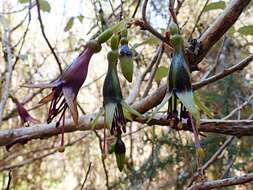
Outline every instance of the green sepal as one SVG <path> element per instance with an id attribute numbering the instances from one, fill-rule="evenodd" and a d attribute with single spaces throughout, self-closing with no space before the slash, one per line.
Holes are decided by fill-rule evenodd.
<path id="1" fill-rule="evenodd" d="M 108 103 L 104 106 L 105 112 L 105 123 L 107 128 L 111 129 L 112 124 L 115 111 L 117 104 L 113 103 Z"/>
<path id="2" fill-rule="evenodd" d="M 179 34 L 179 30 L 178 25 L 174 22 L 172 22 L 169 26 L 170 33 L 171 35 L 178 34 Z"/>
<path id="3" fill-rule="evenodd" d="M 133 61 L 132 57 L 126 56 L 120 56 L 120 65 L 123 76 L 125 77 L 128 82 L 132 82 L 133 74 Z"/>
<path id="4" fill-rule="evenodd" d="M 121 102 L 122 107 L 124 108 L 133 115 L 134 115 L 138 117 L 142 117 L 142 115 L 137 111 L 131 107 L 123 100 Z"/>
<path id="5" fill-rule="evenodd" d="M 91 129 L 94 130 L 96 125 L 97 125 L 98 122 L 101 115 L 103 114 L 104 110 L 101 108 L 98 113 L 97 113 L 95 118 L 91 123 Z"/>
<path id="6" fill-rule="evenodd" d="M 108 153 L 111 154 L 113 154 L 115 151 L 115 144 L 111 144 L 108 149 Z"/>
<path id="7" fill-rule="evenodd" d="M 147 121 L 147 123 L 149 123 L 156 113 L 166 104 L 171 97 L 172 95 L 173 94 L 167 91 L 165 95 L 165 96 L 161 102 L 155 109 L 151 114 L 151 115 Z"/>
<path id="8" fill-rule="evenodd" d="M 212 117 L 213 119 L 213 114 L 209 109 L 209 108 L 205 106 L 205 105 L 201 99 L 199 93 L 198 94 L 195 90 L 194 95 L 194 100 L 197 107 L 204 112 L 207 117 L 211 119 Z"/>
<path id="9" fill-rule="evenodd" d="M 123 113 L 125 118 L 130 121 L 133 121 L 132 115 L 128 112 L 128 110 L 123 107 Z"/>
<path id="10" fill-rule="evenodd" d="M 191 91 L 184 91 L 182 92 L 176 92 L 176 94 L 179 99 L 192 115 L 196 121 L 197 125 L 197 127 L 200 121 L 200 115 L 199 111 L 195 105 L 194 97 L 193 96 L 193 92 Z"/>

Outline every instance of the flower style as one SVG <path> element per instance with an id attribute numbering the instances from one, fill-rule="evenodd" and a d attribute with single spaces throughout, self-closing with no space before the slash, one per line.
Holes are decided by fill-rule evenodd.
<path id="1" fill-rule="evenodd" d="M 35 124 L 40 123 L 40 121 L 32 117 L 24 107 L 16 98 L 12 97 L 11 97 L 13 101 L 16 105 L 18 114 L 19 114 L 21 120 L 21 124 L 22 126 L 26 124 L 30 125 L 27 123 L 29 122 Z"/>

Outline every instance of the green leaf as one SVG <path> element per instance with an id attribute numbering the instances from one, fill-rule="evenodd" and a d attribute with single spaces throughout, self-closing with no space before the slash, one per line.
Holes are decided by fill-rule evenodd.
<path id="1" fill-rule="evenodd" d="M 68 21 L 64 29 L 65 32 L 69 31 L 72 27 L 74 23 L 74 17 L 71 17 Z"/>
<path id="2" fill-rule="evenodd" d="M 84 17 L 83 15 L 79 15 L 80 16 L 77 16 L 78 19 L 82 24 Z"/>
<path id="3" fill-rule="evenodd" d="M 40 8 L 41 11 L 46 12 L 50 12 L 51 11 L 51 7 L 49 3 L 45 0 L 39 0 Z"/>
<path id="4" fill-rule="evenodd" d="M 218 2 L 214 2 L 210 3 L 204 8 L 204 12 L 212 10 L 222 9 L 226 8 L 224 7 L 226 6 L 224 1 L 220 1 Z"/>
<path id="5" fill-rule="evenodd" d="M 203 111 L 206 115 L 208 118 L 212 118 L 213 117 L 213 113 L 204 105 L 203 100 L 202 102 L 200 96 L 196 91 L 194 94 L 194 99 L 195 103 L 199 109 Z"/>
<path id="6" fill-rule="evenodd" d="M 19 3 L 24 4 L 29 2 L 29 0 L 19 0 Z"/>
<path id="7" fill-rule="evenodd" d="M 160 82 L 162 79 L 168 75 L 168 68 L 164 66 L 160 66 L 157 70 L 155 74 L 155 77 L 154 78 L 156 82 Z"/>
<path id="8" fill-rule="evenodd" d="M 135 45 L 135 47 L 138 47 L 144 45 L 155 45 L 159 44 L 160 40 L 158 38 L 154 37 L 151 37 L 146 39 L 140 43 Z"/>
<path id="9" fill-rule="evenodd" d="M 244 26 L 238 29 L 238 32 L 243 35 L 253 35 L 253 25 L 247 25 L 249 26 Z"/>
<path id="10" fill-rule="evenodd" d="M 233 26 L 229 28 L 231 29 L 228 30 L 228 35 L 231 36 L 236 32 L 235 27 Z"/>

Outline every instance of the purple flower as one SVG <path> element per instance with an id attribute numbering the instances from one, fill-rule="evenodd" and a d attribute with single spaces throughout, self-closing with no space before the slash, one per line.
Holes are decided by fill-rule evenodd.
<path id="1" fill-rule="evenodd" d="M 27 123 L 30 122 L 34 124 L 40 123 L 40 121 L 32 117 L 24 107 L 17 99 L 12 97 L 13 102 L 16 104 L 18 114 L 19 114 L 22 124 L 22 126 Z"/>
<path id="2" fill-rule="evenodd" d="M 76 97 L 87 76 L 89 63 L 91 58 L 93 54 L 99 52 L 101 49 L 101 45 L 94 40 L 92 40 L 86 44 L 86 49 L 73 61 L 59 77 L 58 79 L 48 84 L 39 84 L 28 86 L 26 87 L 39 88 L 52 88 L 52 92 L 41 100 L 40 99 L 40 103 L 44 104 L 50 102 L 51 102 L 50 107 L 48 113 L 47 123 L 50 123 L 56 116 L 60 114 L 60 116 L 56 124 L 56 127 L 58 127 L 62 121 L 62 126 L 61 133 L 64 133 L 65 113 L 68 107 L 70 111 L 75 125 L 78 125 L 78 114 Z M 61 143 L 63 146 L 63 138 Z"/>

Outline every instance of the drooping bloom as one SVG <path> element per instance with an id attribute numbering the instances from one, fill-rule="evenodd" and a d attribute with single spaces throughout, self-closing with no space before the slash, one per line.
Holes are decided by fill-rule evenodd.
<path id="1" fill-rule="evenodd" d="M 60 114 L 60 116 L 56 124 L 57 128 L 60 124 L 62 121 L 62 126 L 61 130 L 62 134 L 64 133 L 63 128 L 64 130 L 65 115 L 66 109 L 69 108 L 75 125 L 78 125 L 78 115 L 76 98 L 78 93 L 86 78 L 88 70 L 89 63 L 91 58 L 93 54 L 99 52 L 101 49 L 101 45 L 94 40 L 92 40 L 86 44 L 86 48 L 66 69 L 59 77 L 58 79 L 48 84 L 40 84 L 28 86 L 34 88 L 52 88 L 51 93 L 42 99 L 40 103 L 44 104 L 50 102 L 51 102 L 50 107 L 48 113 L 47 123 L 50 123 L 56 116 Z M 61 143 L 63 146 L 63 138 Z"/>
<path id="2" fill-rule="evenodd" d="M 125 154 L 125 149 L 122 147 L 125 147 L 123 142 L 121 139 L 121 134 L 126 131 L 126 119 L 123 111 L 127 111 L 136 116 L 142 117 L 141 116 L 141 114 L 129 106 L 123 99 L 118 76 L 116 67 L 118 59 L 118 52 L 115 50 L 108 53 L 108 69 L 106 77 L 104 82 L 103 89 L 103 105 L 105 112 L 105 121 L 106 127 L 110 129 L 111 134 L 117 137 L 117 140 L 115 146 L 115 152 L 117 160 L 117 164 L 120 171 L 122 171 L 124 164 L 124 156 L 121 154 Z M 116 148 L 119 147 L 118 152 L 117 154 L 116 152 Z M 120 160 L 118 157 L 120 153 Z"/>
<path id="3" fill-rule="evenodd" d="M 21 120 L 21 124 L 22 126 L 26 124 L 30 125 L 27 123 L 29 122 L 35 124 L 40 123 L 40 121 L 32 117 L 25 108 L 16 98 L 12 97 L 11 97 L 13 101 L 16 105 L 18 114 L 19 114 Z"/>
<path id="4" fill-rule="evenodd" d="M 170 41 L 172 45 L 174 50 L 172 59 L 167 80 L 167 91 L 165 96 L 160 105 L 159 104 L 154 112 L 153 112 L 152 116 L 159 110 L 160 110 L 163 105 L 168 102 L 168 108 L 167 117 L 170 121 L 170 125 L 175 128 L 176 128 L 183 124 L 180 122 L 182 122 L 193 128 L 194 135 L 195 141 L 195 145 L 198 151 L 201 151 L 201 155 L 203 150 L 201 149 L 198 137 L 197 130 L 191 116 L 195 119 L 197 127 L 199 124 L 200 116 L 199 111 L 195 104 L 191 82 L 190 76 L 190 72 L 188 67 L 188 63 L 184 53 L 184 44 L 183 39 L 179 32 L 178 26 L 174 23 L 170 25 L 170 31 L 171 37 Z M 181 107 L 178 111 L 178 105 L 179 101 L 181 103 Z"/>

